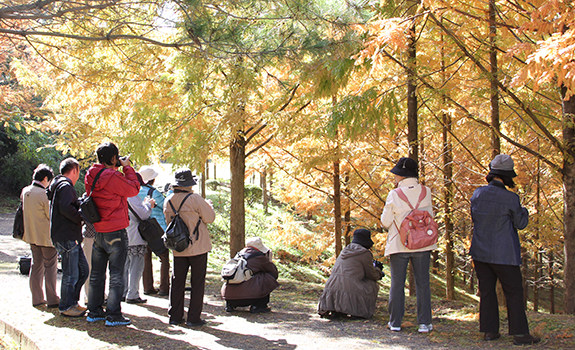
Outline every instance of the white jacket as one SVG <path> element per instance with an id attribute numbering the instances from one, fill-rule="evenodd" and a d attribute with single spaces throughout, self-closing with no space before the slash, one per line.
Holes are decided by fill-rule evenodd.
<path id="1" fill-rule="evenodd" d="M 406 248 L 401 242 L 398 229 L 406 216 L 410 213 L 411 209 L 407 203 L 400 199 L 395 190 L 389 193 L 381 218 L 382 225 L 388 232 L 387 241 L 384 255 L 388 256 L 392 254 L 426 251 L 437 249 L 437 244 L 422 248 L 413 250 Z M 398 188 L 401 188 L 409 200 L 412 206 L 416 205 L 420 195 L 422 186 L 418 182 L 417 178 L 406 178 L 398 183 Z M 427 194 L 420 204 L 418 209 L 428 211 L 433 217 L 433 212 L 431 196 L 431 190 L 427 187 Z"/>

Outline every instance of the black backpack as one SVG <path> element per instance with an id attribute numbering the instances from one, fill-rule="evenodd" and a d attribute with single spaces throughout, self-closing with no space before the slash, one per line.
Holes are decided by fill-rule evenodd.
<path id="1" fill-rule="evenodd" d="M 21 201 L 17 209 L 14 220 L 13 229 L 13 236 L 14 238 L 22 240 L 23 239 L 24 231 L 24 223 L 22 201 Z"/>
<path id="2" fill-rule="evenodd" d="M 184 251 L 189 245 L 191 241 L 189 230 L 184 220 L 180 217 L 179 212 L 187 198 L 193 194 L 189 193 L 184 199 L 181 203 L 179 209 L 176 211 L 170 200 L 168 202 L 175 214 L 175 215 L 166 230 L 165 239 L 165 244 L 167 248 L 180 252 Z M 200 217 L 192 234 L 195 235 L 197 240 L 199 236 L 199 225 L 201 221 L 201 217 Z"/>

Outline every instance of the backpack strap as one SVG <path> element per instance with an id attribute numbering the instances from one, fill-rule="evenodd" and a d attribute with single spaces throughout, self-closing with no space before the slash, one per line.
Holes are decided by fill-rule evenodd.
<path id="1" fill-rule="evenodd" d="M 127 202 L 129 210 L 131 211 L 140 222 L 143 221 L 139 216 L 134 210 L 129 203 L 130 202 Z"/>
<path id="2" fill-rule="evenodd" d="M 152 197 L 154 196 L 152 196 L 155 189 L 155 188 L 149 185 L 145 185 L 148 187 L 149 187 L 149 189 L 147 195 L 147 196 Z"/>
<path id="3" fill-rule="evenodd" d="M 168 201 L 168 202 L 170 205 L 175 214 L 177 215 L 181 209 L 184 203 L 187 199 L 189 197 L 193 194 L 191 193 L 189 193 L 184 199 L 181 203 L 178 210 L 177 211 L 171 202 L 172 201 Z"/>
<path id="4" fill-rule="evenodd" d="M 404 192 L 403 192 L 400 187 L 395 190 L 401 200 L 402 200 L 408 204 L 411 210 L 413 210 L 418 209 L 420 204 L 427 194 L 427 191 L 425 186 L 421 185 L 421 192 L 419 196 L 418 201 L 415 207 L 415 208 L 412 206 Z"/>
<path id="5" fill-rule="evenodd" d="M 87 195 L 90 196 L 93 191 L 95 187 L 95 185 L 97 181 L 102 173 L 106 168 L 104 168 L 99 171 L 94 179 L 93 184 L 92 182 L 90 193 Z"/>

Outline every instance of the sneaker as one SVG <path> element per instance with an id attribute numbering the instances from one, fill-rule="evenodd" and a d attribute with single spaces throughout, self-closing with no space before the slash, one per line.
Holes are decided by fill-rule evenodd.
<path id="1" fill-rule="evenodd" d="M 538 343 L 541 339 L 538 337 L 533 337 L 533 336 L 529 334 L 525 334 L 523 335 L 514 335 L 513 338 L 513 343 L 516 345 L 530 345 L 536 343 Z"/>
<path id="2" fill-rule="evenodd" d="M 420 333 L 427 333 L 431 332 L 433 328 L 432 324 L 427 324 L 429 325 L 423 324 L 419 324 L 418 331 Z"/>
<path id="3" fill-rule="evenodd" d="M 82 306 L 77 305 L 76 308 L 85 312 L 86 310 L 87 312 L 87 308 Z"/>
<path id="4" fill-rule="evenodd" d="M 120 318 L 110 319 L 107 318 L 105 322 L 105 325 L 110 327 L 127 325 L 131 324 L 131 321 L 129 319 L 122 316 L 118 317 Z"/>
<path id="5" fill-rule="evenodd" d="M 104 321 L 106 320 L 106 316 L 104 315 L 98 315 L 90 313 L 89 313 L 86 319 L 86 321 L 92 323 L 100 321 Z"/>
<path id="6" fill-rule="evenodd" d="M 392 326 L 390 322 L 388 322 L 388 327 L 390 331 L 398 332 L 401 331 L 401 327 L 396 327 Z"/>
<path id="7" fill-rule="evenodd" d="M 69 317 L 80 317 L 84 315 L 86 311 L 86 309 L 78 306 L 74 306 L 63 312 L 59 312 L 64 316 Z"/>

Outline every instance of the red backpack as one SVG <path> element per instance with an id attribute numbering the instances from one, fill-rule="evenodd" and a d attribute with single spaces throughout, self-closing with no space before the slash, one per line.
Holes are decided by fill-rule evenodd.
<path id="1" fill-rule="evenodd" d="M 406 248 L 414 250 L 430 246 L 438 242 L 438 225 L 428 211 L 418 209 L 419 206 L 422 200 L 426 197 L 427 191 L 425 186 L 421 186 L 421 192 L 417 204 L 414 209 L 404 192 L 399 188 L 395 190 L 401 200 L 407 203 L 411 209 L 411 212 L 407 215 L 398 229 L 401 241 Z"/>

